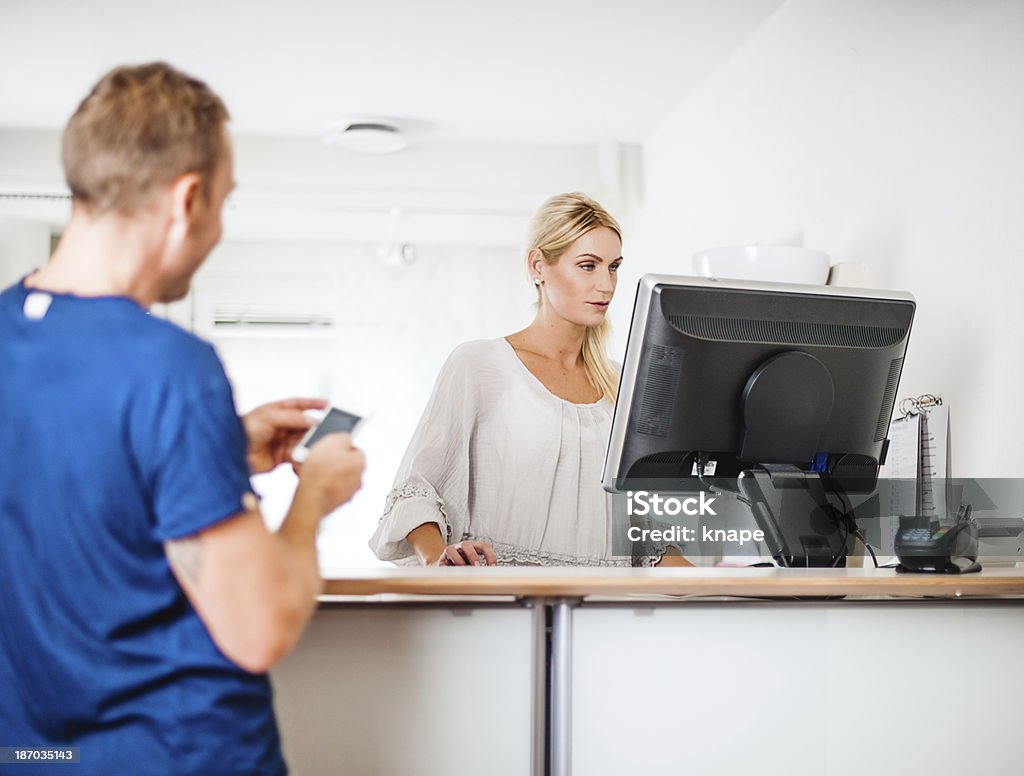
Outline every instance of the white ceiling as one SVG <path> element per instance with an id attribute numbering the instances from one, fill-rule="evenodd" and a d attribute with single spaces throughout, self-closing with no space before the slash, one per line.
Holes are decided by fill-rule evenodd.
<path id="1" fill-rule="evenodd" d="M 367 0 L 265 2 L 178 0 L 156 3 L 133 0 L 0 0 L 0 127 L 60 128 L 97 76 L 115 64 L 164 59 L 206 80 L 227 102 L 236 132 L 317 136 L 342 118 L 371 115 L 404 119 L 424 135 L 442 138 L 542 142 L 640 141 L 758 28 L 785 0 L 508 0 Z"/>

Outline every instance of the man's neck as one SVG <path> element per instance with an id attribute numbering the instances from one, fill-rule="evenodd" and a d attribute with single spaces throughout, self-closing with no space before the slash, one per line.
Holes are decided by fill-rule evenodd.
<path id="1" fill-rule="evenodd" d="M 131 298 L 147 309 L 157 300 L 159 292 L 154 281 L 156 274 L 152 269 L 156 254 L 144 226 L 113 216 L 95 218 L 74 214 L 50 261 L 26 279 L 25 284 L 30 288 L 85 297 L 118 296 Z"/>

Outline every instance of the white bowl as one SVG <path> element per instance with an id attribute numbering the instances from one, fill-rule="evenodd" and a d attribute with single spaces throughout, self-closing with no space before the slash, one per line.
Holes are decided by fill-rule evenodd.
<path id="1" fill-rule="evenodd" d="M 826 284 L 830 267 L 830 257 L 823 252 L 799 247 L 785 246 L 755 246 L 713 248 L 696 253 L 693 258 L 694 270 L 699 276 L 746 280 L 821 285 Z"/>

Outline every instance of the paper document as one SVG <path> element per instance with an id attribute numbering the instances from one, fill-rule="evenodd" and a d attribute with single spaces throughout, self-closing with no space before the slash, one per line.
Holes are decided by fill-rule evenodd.
<path id="1" fill-rule="evenodd" d="M 945 519 L 948 513 L 947 504 L 947 490 L 950 486 L 949 455 L 949 413 L 948 406 L 940 405 L 919 416 L 921 420 L 920 437 L 919 506 L 918 514 Z"/>
<path id="2" fill-rule="evenodd" d="M 879 478 L 888 488 L 888 519 L 882 519 L 881 548 L 884 553 L 893 553 L 895 536 L 899 529 L 899 515 L 918 515 L 946 519 L 948 511 L 951 470 L 949 409 L 947 404 L 935 404 L 891 421 L 888 434 L 889 442 L 886 464 L 879 469 Z"/>

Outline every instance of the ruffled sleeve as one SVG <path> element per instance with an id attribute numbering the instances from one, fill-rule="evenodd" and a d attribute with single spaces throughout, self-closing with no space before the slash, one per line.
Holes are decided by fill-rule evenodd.
<path id="1" fill-rule="evenodd" d="M 417 556 L 405 537 L 413 530 L 426 523 L 436 523 L 447 544 L 461 539 L 469 526 L 470 445 L 478 409 L 478 386 L 472 374 L 478 343 L 465 343 L 454 350 L 442 368 L 430 398 L 404 457 L 377 528 L 369 544 L 378 558 L 399 563 L 414 563 Z"/>

